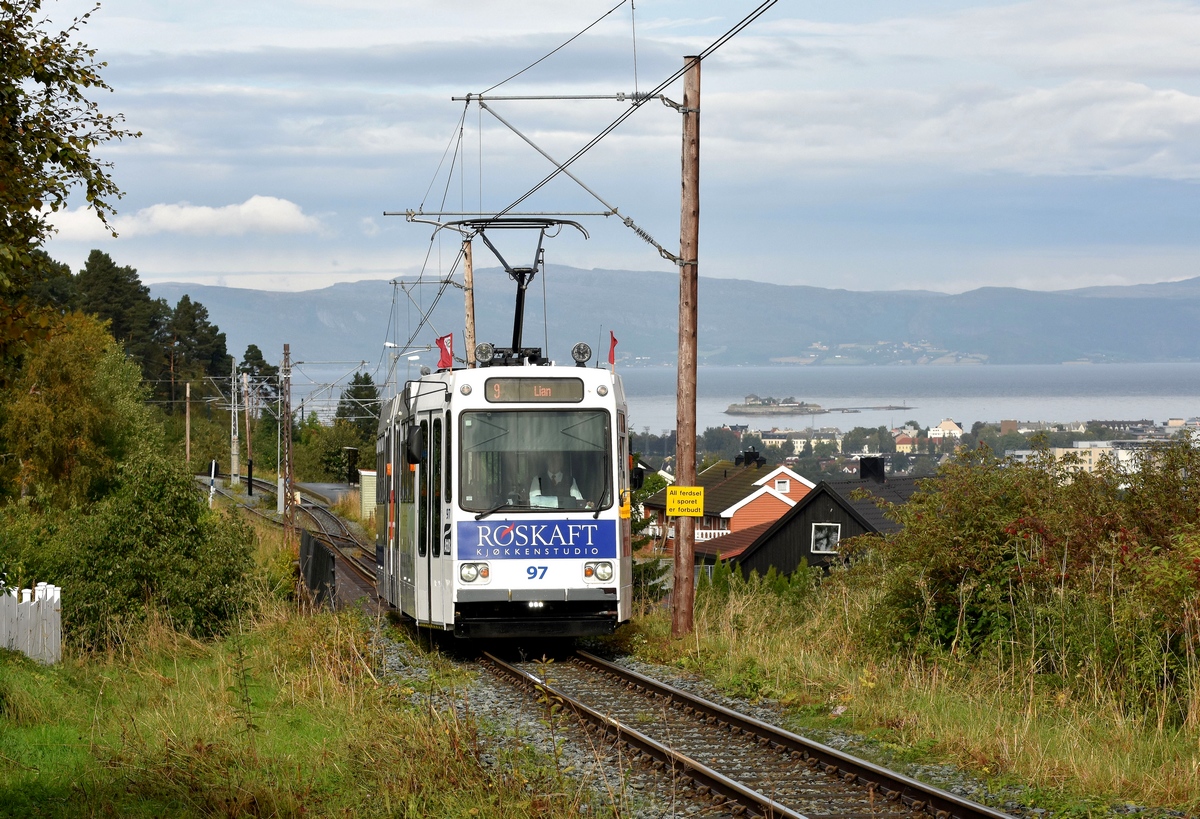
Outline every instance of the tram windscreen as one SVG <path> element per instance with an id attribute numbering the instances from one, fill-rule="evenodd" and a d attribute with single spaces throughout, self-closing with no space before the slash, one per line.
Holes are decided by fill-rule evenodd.
<path id="1" fill-rule="evenodd" d="M 482 512 L 505 506 L 517 510 L 608 508 L 612 502 L 612 463 L 610 417 L 605 410 L 506 410 L 464 412 L 461 417 L 459 481 L 460 506 L 465 510 Z"/>

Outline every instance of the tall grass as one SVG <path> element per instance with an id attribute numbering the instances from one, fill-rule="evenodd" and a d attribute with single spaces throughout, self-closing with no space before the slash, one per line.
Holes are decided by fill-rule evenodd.
<path id="1" fill-rule="evenodd" d="M 701 585 L 696 598 L 694 632 L 686 638 L 671 639 L 668 614 L 651 614 L 626 629 L 620 639 L 646 658 L 700 673 L 734 696 L 775 699 L 785 706 L 793 727 L 801 732 L 852 729 L 868 736 L 882 760 L 917 753 L 927 760 L 947 760 L 983 775 L 1029 785 L 1042 804 L 1079 810 L 1128 801 L 1195 812 L 1200 809 L 1200 732 L 1194 722 L 1174 725 L 1157 711 L 1131 712 L 1116 692 L 1096 685 L 1104 676 L 1096 669 L 1085 687 L 1046 679 L 1036 663 L 1015 663 L 998 651 L 981 662 L 970 662 L 950 651 L 921 655 L 881 652 L 863 642 L 863 629 L 883 593 L 868 571 L 832 576 L 809 594 L 754 576 Z M 1189 689 L 1193 707 L 1198 693 L 1194 676 Z M 1197 628 L 1192 610 L 1188 628 Z"/>
<path id="2" fill-rule="evenodd" d="M 374 532 L 375 520 L 373 504 L 365 517 L 362 513 L 361 500 L 361 494 L 359 489 L 351 489 L 339 497 L 335 504 L 331 507 L 331 511 L 343 518 L 358 523 L 369 533 Z"/>
<path id="3" fill-rule="evenodd" d="M 416 685 L 381 674 L 381 630 L 407 651 L 418 652 L 405 635 L 353 612 L 306 611 L 293 601 L 269 568 L 263 569 L 240 611 L 238 632 L 226 638 L 206 642 L 184 635 L 160 615 L 129 623 L 107 651 L 70 654 L 62 664 L 46 669 L 11 653 L 0 653 L 0 815 L 75 816 L 553 816 L 574 816 L 582 797 L 561 786 L 551 760 L 539 765 L 503 759 L 484 764 L 480 721 L 461 705 L 462 671 L 432 655 L 429 659 L 430 680 Z M 280 548 L 266 529 L 256 532 L 266 568 Z"/>

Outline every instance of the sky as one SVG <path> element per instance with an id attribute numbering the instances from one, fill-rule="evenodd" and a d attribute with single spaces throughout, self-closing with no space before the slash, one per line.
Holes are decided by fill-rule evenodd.
<path id="1" fill-rule="evenodd" d="M 1180 280 L 1200 271 L 1200 0 L 1039 0 L 1032 2 L 783 0 L 703 61 L 701 85 L 700 275 L 857 290 L 930 290 L 955 293 L 991 285 L 1048 290 Z M 55 216 L 50 255 L 78 269 L 94 247 L 137 269 L 144 283 L 176 281 L 294 292 L 356 280 L 435 278 L 451 270 L 459 239 L 385 211 L 500 211 L 540 182 L 553 168 L 517 131 L 558 161 L 573 154 L 627 110 L 628 101 L 492 100 L 487 111 L 451 98 L 475 94 L 553 97 L 644 92 L 657 86 L 758 6 L 741 0 L 573 0 L 492 0 L 104 0 L 79 37 L 98 51 L 111 92 L 92 96 L 143 136 L 99 148 L 123 191 L 111 239 L 79 200 Z M 520 205 L 521 212 L 599 212 L 613 205 L 669 250 L 679 243 L 681 115 L 654 101 L 643 106 L 571 168 L 599 199 L 561 175 Z M 584 269 L 676 270 L 616 217 L 583 216 L 588 239 L 571 230 L 545 241 L 546 261 Z M 61 28 L 92 6 L 84 0 L 43 0 L 47 28 Z M 531 262 L 537 239 L 505 233 L 500 249 L 513 265 Z M 476 267 L 495 266 L 496 260 L 476 242 Z M 663 93 L 680 101 L 678 81 Z M 546 56 L 518 78 L 493 87 Z"/>

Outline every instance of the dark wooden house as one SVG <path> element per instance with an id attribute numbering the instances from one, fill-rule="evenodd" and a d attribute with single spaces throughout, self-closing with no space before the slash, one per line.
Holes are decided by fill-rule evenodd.
<path id="1" fill-rule="evenodd" d="M 808 494 L 776 521 L 696 544 L 695 555 L 697 564 L 712 564 L 719 560 L 734 560 L 745 574 L 755 570 L 762 576 L 772 567 L 785 574 L 792 573 L 804 560 L 812 567 L 826 567 L 840 560 L 838 545 L 841 540 L 868 533 L 887 533 L 899 530 L 899 525 L 886 518 L 873 499 L 877 497 L 896 504 L 905 504 L 917 488 L 918 479 L 907 477 L 884 477 L 881 460 L 864 458 L 859 479 L 820 481 Z M 871 498 L 855 498 L 856 489 L 870 492 Z"/>

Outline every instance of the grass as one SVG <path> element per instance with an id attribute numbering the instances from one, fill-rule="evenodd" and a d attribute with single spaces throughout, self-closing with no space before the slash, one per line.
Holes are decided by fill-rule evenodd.
<path id="1" fill-rule="evenodd" d="M 558 760 L 537 754 L 512 737 L 498 743 L 482 737 L 490 729 L 460 693 L 467 679 L 457 667 L 411 643 L 406 634 L 355 614 L 303 610 L 287 599 L 293 585 L 291 560 L 274 528 L 256 528 L 257 592 L 248 603 L 236 635 L 205 643 L 184 637 L 162 621 L 150 621 L 105 653 L 71 654 L 58 666 L 42 667 L 12 652 L 0 652 L 0 816 L 574 816 L 585 798 L 565 777 Z M 1062 815 L 1097 815 L 1116 802 L 1200 812 L 1200 731 L 1129 714 L 1102 698 L 1084 702 L 1035 679 L 942 658 L 920 662 L 872 657 L 856 647 L 851 625 L 864 601 L 836 583 L 808 595 L 780 594 L 750 583 L 723 595 L 699 594 L 693 635 L 673 640 L 668 613 L 648 607 L 612 641 L 642 658 L 700 674 L 731 695 L 778 700 L 787 711 L 787 727 L 818 737 L 830 730 L 855 732 L 865 738 L 854 751 L 887 763 L 950 762 L 990 779 L 993 793 L 1020 782 L 1020 799 Z M 428 683 L 385 677 L 375 636 L 381 628 L 431 672 Z M 620 816 L 625 807 L 615 796 L 607 808 Z"/>
<path id="2" fill-rule="evenodd" d="M 482 722 L 463 707 L 463 671 L 432 654 L 422 657 L 430 679 L 419 686 L 380 673 L 380 628 L 406 651 L 421 654 L 405 633 L 354 612 L 305 611 L 283 598 L 264 570 L 259 593 L 247 609 L 238 634 L 212 642 L 193 641 L 159 620 L 124 635 L 117 648 L 105 653 L 71 654 L 59 665 L 44 668 L 13 652 L 0 652 L 0 816 L 276 816 L 575 816 L 583 797 L 563 784 L 552 759 L 539 759 L 524 749 L 483 759 Z M 260 530 L 260 555 L 269 567 L 280 549 Z"/>
<path id="3" fill-rule="evenodd" d="M 672 639 L 669 613 L 650 613 L 620 630 L 614 642 L 644 659 L 703 675 L 724 692 L 738 697 L 775 699 L 788 711 L 788 728 L 817 737 L 829 730 L 853 731 L 866 737 L 860 752 L 885 764 L 897 761 L 952 763 L 991 781 L 995 793 L 1016 782 L 1029 804 L 1070 815 L 1102 814 L 1110 804 L 1130 804 L 1200 813 L 1200 732 L 1193 727 L 1167 728 L 1152 717 L 1134 718 L 1109 702 L 1077 702 L 1058 690 L 996 671 L 960 665 L 950 660 L 918 662 L 896 659 L 881 661 L 856 648 L 846 609 L 861 603 L 852 597 L 818 593 L 801 606 L 754 584 L 737 587 L 725 598 L 701 591 L 695 607 L 695 631 L 685 638 Z"/>
<path id="4" fill-rule="evenodd" d="M 374 514 L 372 510 L 365 518 L 362 514 L 361 501 L 361 494 L 359 489 L 351 489 L 341 495 L 330 510 L 345 520 L 353 521 L 361 525 L 368 532 L 372 532 L 374 528 Z"/>

